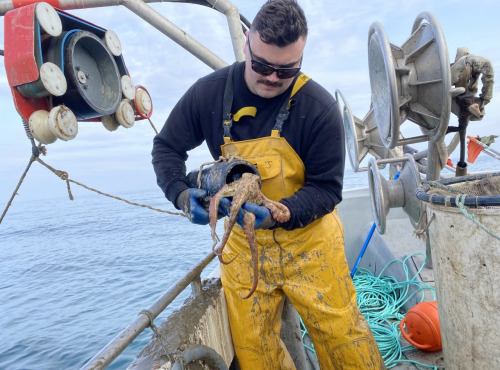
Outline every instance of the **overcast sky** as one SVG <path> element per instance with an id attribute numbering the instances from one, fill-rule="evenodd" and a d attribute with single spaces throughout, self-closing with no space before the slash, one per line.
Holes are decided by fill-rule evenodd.
<path id="1" fill-rule="evenodd" d="M 300 0 L 307 16 L 310 31 L 304 54 L 303 71 L 334 94 L 336 89 L 340 89 L 350 105 L 355 116 L 362 118 L 368 112 L 370 103 L 370 89 L 367 54 L 367 38 L 370 25 L 377 20 L 382 24 L 391 43 L 400 46 L 409 38 L 415 18 L 423 11 L 429 11 L 438 19 L 446 40 L 450 61 L 454 60 L 457 47 L 467 46 L 473 54 L 490 58 L 496 71 L 500 71 L 500 2 L 480 0 L 474 2 L 425 0 L 415 1 L 366 1 Z M 156 183 L 150 155 L 154 133 L 147 121 L 139 121 L 130 129 L 119 128 L 115 133 L 105 130 L 100 123 L 79 123 L 79 135 L 72 141 L 64 142 L 60 140 L 47 146 L 49 154 L 43 159 L 52 166 L 68 172 L 70 178 L 101 190 L 118 195 L 127 190 L 154 188 Z M 122 6 L 68 12 L 107 29 L 115 30 L 121 41 L 124 59 L 134 83 L 145 86 L 152 95 L 154 109 L 152 120 L 160 130 L 173 106 L 191 84 L 212 70 Z M 0 209 L 3 209 L 27 164 L 31 153 L 31 148 L 23 129 L 20 117 L 15 110 L 5 74 L 2 57 L 0 59 L 0 103 L 2 109 L 0 143 Z M 225 17 L 211 9 L 197 5 L 164 3 L 151 5 L 160 13 L 231 64 L 234 58 Z M 66 184 L 36 162 L 18 193 L 21 199 L 56 197 L 67 199 Z M 487 107 L 484 121 L 470 123 L 468 134 L 473 135 L 500 135 L 500 88 L 496 85 L 492 102 Z M 264 1 L 250 0 L 234 0 L 235 4 L 247 19 L 251 21 Z M 187 170 L 195 169 L 202 163 L 211 160 L 207 150 L 201 148 L 191 153 Z M 410 122 L 405 122 L 401 130 L 406 137 L 418 133 L 418 128 Z M 449 125 L 456 125 L 458 119 L 452 114 Z M 500 151 L 500 143 L 495 143 L 492 147 Z M 3 43 L 3 16 L 0 37 Z"/>

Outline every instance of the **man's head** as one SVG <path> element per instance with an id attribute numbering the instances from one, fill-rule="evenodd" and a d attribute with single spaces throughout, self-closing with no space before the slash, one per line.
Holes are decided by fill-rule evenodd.
<path id="1" fill-rule="evenodd" d="M 258 12 L 247 35 L 247 40 L 245 47 L 246 64 L 245 69 L 245 80 L 249 88 L 254 94 L 267 98 L 275 97 L 285 91 L 291 84 L 302 62 L 302 56 L 308 32 L 307 23 L 304 13 L 296 0 L 268 0 Z"/>

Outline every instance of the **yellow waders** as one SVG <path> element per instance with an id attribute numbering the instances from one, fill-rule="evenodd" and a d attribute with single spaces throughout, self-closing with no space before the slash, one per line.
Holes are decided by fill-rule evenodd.
<path id="1" fill-rule="evenodd" d="M 372 334 L 356 303 L 356 295 L 345 257 L 344 249 L 343 226 L 335 211 L 302 228 L 287 232 L 283 229 L 269 230 L 256 230 L 259 258 L 259 280 L 256 292 L 248 299 L 239 298 L 249 292 L 254 278 L 250 251 L 242 229 L 238 225 L 234 228 L 224 251 L 224 259 L 229 262 L 236 253 L 237 257 L 231 264 L 221 266 L 221 276 L 226 298 L 233 341 L 241 369 L 295 369 L 293 362 L 280 337 L 281 317 L 285 293 L 299 313 L 313 342 L 322 369 L 385 369 L 383 361 Z M 234 142 L 225 136 L 225 144 L 221 146 L 223 156 L 236 155 L 257 165 L 262 179 L 262 191 L 270 199 L 279 200 L 296 192 L 304 183 L 304 163 L 285 139 L 281 137 L 278 130 L 273 130 L 270 137 L 238 142 Z"/>

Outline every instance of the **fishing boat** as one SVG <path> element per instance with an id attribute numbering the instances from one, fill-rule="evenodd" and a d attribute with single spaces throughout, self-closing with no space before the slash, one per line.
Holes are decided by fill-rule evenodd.
<path id="1" fill-rule="evenodd" d="M 391 350 L 383 353 L 388 367 L 411 368 L 416 363 L 435 368 L 494 368 L 500 366 L 500 351 L 488 331 L 498 317 L 499 295 L 492 285 L 500 270 L 500 251 L 497 231 L 500 193 L 467 193 L 475 185 L 495 188 L 498 173 L 491 168 L 478 174 L 469 174 L 465 158 L 468 123 L 483 119 L 493 92 L 493 67 L 489 60 L 463 47 L 451 63 L 444 35 L 436 16 L 423 10 L 406 33 L 407 39 L 400 46 L 390 43 L 382 23 L 374 22 L 368 30 L 368 60 L 372 103 L 363 119 L 357 118 L 342 90 L 332 91 L 339 103 L 344 123 L 348 158 L 354 171 L 366 171 L 369 186 L 344 191 L 338 211 L 344 225 L 346 256 L 359 290 L 368 281 L 390 287 L 397 303 L 396 311 L 380 320 L 382 308 L 367 303 L 365 316 L 372 317 L 377 338 L 385 331 L 390 331 Z M 109 131 L 132 127 L 136 121 L 150 120 L 154 101 L 146 88 L 133 82 L 126 65 L 126 51 L 121 52 L 120 35 L 72 14 L 72 10 L 124 6 L 214 70 L 228 64 L 167 19 L 150 4 L 163 1 L 94 0 L 0 1 L 0 13 L 4 18 L 4 64 L 15 107 L 24 124 L 33 152 L 30 166 L 36 160 L 68 182 L 67 175 L 48 166 L 40 157 L 45 145 L 74 139 L 82 122 L 99 122 Z M 217 268 L 203 281 L 199 276 L 216 256 L 210 253 L 194 265 L 106 346 L 84 365 L 81 369 L 105 369 L 147 327 L 155 332 L 150 342 L 130 365 L 129 369 L 238 368 L 231 339 L 226 304 Z M 294 308 L 287 301 L 283 315 L 282 337 L 299 369 L 319 369 L 314 348 Z M 226 0 L 166 1 L 208 6 L 226 17 L 235 60 L 243 60 L 244 34 L 251 24 L 230 1 Z M 453 271 L 458 276 L 450 276 L 447 263 L 463 263 L 468 245 L 458 245 L 471 238 L 484 248 L 468 258 L 476 260 Z M 190 297 L 160 325 L 155 321 L 174 299 L 190 285 L 192 292 Z M 482 152 L 500 160 L 500 154 L 482 140 L 469 137 L 470 152 Z M 412 311 L 419 303 L 436 301 L 441 327 L 421 311 Z M 453 287 L 455 282 L 476 305 L 457 305 L 456 299 L 463 296 Z M 404 137 L 399 127 L 403 124 L 417 127 L 418 135 Z M 456 335 L 457 325 L 469 336 L 473 332 L 478 345 L 470 345 L 471 339 Z M 461 155 L 455 165 L 446 161 L 458 146 Z M 440 230 L 456 227 L 459 233 L 441 235 Z M 434 188 L 445 188 L 449 193 L 430 194 Z M 420 317 L 420 321 L 410 322 L 410 311 Z M 466 319 L 472 313 L 482 315 L 480 320 Z M 474 284 L 466 276 L 468 271 L 474 271 Z M 13 201 L 22 180 L 9 201 L 6 211 Z M 456 135 L 446 146 L 444 136 Z M 450 216 L 442 216 L 450 209 L 459 209 Z M 361 308 L 368 301 L 357 297 Z M 480 93 L 476 84 L 482 80 Z M 430 336 L 420 337 L 427 330 Z"/>

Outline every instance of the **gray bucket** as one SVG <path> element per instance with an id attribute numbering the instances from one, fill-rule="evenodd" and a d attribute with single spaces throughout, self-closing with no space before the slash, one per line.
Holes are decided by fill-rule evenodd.
<path id="1" fill-rule="evenodd" d="M 417 198 L 427 203 L 427 221 L 430 222 L 429 233 L 436 286 L 445 369 L 500 369 L 500 343 L 499 338 L 500 306 L 500 289 L 497 285 L 500 280 L 500 242 L 497 238 L 500 234 L 500 187 L 494 184 L 500 184 L 500 172 L 486 175 L 466 176 L 424 184 L 417 192 Z M 469 194 L 461 196 L 457 205 L 456 193 L 443 189 L 444 194 L 435 194 L 434 190 L 441 185 L 448 186 Z M 460 203 L 464 203 L 467 216 L 460 210 Z M 480 189 L 487 189 L 483 196 Z"/>

